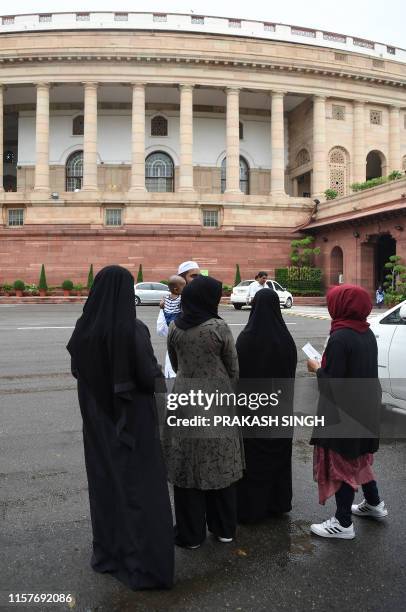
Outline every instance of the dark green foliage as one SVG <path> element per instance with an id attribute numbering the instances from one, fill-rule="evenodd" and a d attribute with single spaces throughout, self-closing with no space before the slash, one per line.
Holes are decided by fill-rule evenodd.
<path id="1" fill-rule="evenodd" d="M 235 275 L 234 286 L 238 285 L 241 281 L 241 276 L 240 271 L 239 264 L 236 264 L 236 270 Z"/>
<path id="2" fill-rule="evenodd" d="M 39 281 L 38 285 L 38 289 L 41 290 L 45 291 L 48 289 L 44 264 L 42 264 L 41 269 Z"/>
<path id="3" fill-rule="evenodd" d="M 137 276 L 137 283 L 142 282 L 143 282 L 143 273 L 142 264 L 140 264 Z"/>
<path id="4" fill-rule="evenodd" d="M 89 292 L 92 287 L 94 281 L 93 264 L 91 264 L 90 267 L 88 275 L 87 286 L 87 290 L 88 288 Z"/>

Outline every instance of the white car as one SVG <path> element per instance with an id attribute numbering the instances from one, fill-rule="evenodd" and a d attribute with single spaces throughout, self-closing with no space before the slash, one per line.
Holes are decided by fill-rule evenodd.
<path id="1" fill-rule="evenodd" d="M 383 403 L 389 407 L 406 411 L 406 300 L 396 306 L 370 320 L 371 328 L 376 337 L 378 346 L 378 370 L 383 392 Z"/>
<path id="2" fill-rule="evenodd" d="M 168 296 L 169 292 L 167 285 L 157 282 L 141 282 L 134 285 L 135 301 L 135 305 L 146 304 L 159 304 L 162 297 Z"/>
<path id="3" fill-rule="evenodd" d="M 230 301 L 234 308 L 238 310 L 247 304 L 247 297 L 249 285 L 254 281 L 254 279 L 242 281 L 232 289 L 232 293 L 230 297 Z M 280 305 L 286 308 L 291 308 L 293 304 L 293 295 L 274 280 L 267 280 L 266 282 L 269 287 L 277 292 L 280 301 Z"/>

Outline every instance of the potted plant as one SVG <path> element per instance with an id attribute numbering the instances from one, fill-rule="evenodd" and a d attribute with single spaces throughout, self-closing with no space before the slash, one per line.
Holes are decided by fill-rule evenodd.
<path id="1" fill-rule="evenodd" d="M 87 285 L 87 289 L 89 293 L 91 289 L 94 281 L 93 264 L 91 264 L 90 267 L 88 275 Z"/>
<path id="2" fill-rule="evenodd" d="M 81 296 L 82 295 L 83 285 L 79 283 L 79 284 L 74 285 L 73 289 L 75 290 L 77 296 Z"/>
<path id="3" fill-rule="evenodd" d="M 29 296 L 33 296 L 37 294 L 38 292 L 38 288 L 36 284 L 27 284 L 25 287 L 25 292 L 28 293 Z"/>
<path id="4" fill-rule="evenodd" d="M 18 279 L 16 280 L 15 280 L 13 285 L 16 293 L 16 297 L 22 297 L 25 289 L 25 284 L 23 280 Z"/>
<path id="5" fill-rule="evenodd" d="M 63 293 L 64 297 L 69 297 L 74 287 L 74 285 L 72 281 L 68 279 L 67 279 L 63 281 L 62 285 Z"/>
<path id="6" fill-rule="evenodd" d="M 2 289 L 6 297 L 10 297 L 9 296 L 13 288 L 11 284 L 9 284 L 5 283 L 4 285 L 3 283 Z"/>
<path id="7" fill-rule="evenodd" d="M 45 297 L 48 289 L 45 272 L 45 269 L 44 264 L 42 264 L 39 282 L 38 286 L 40 297 Z"/>

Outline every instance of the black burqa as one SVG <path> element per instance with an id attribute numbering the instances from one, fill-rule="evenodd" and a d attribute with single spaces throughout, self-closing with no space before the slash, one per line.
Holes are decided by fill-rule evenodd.
<path id="1" fill-rule="evenodd" d="M 174 557 L 173 526 L 165 469 L 158 431 L 154 392 L 157 380 L 161 380 L 163 375 L 154 355 L 147 327 L 136 318 L 133 277 L 127 270 L 118 266 L 109 266 L 100 271 L 96 276 L 87 301 L 67 347 L 72 357 L 72 372 L 78 381 L 79 402 L 83 421 L 83 434 L 93 536 L 93 553 L 91 564 L 96 571 L 110 573 L 133 590 L 152 588 L 168 588 L 172 586 Z"/>
<path id="2" fill-rule="evenodd" d="M 181 312 L 175 321 L 176 327 L 185 330 L 195 327 L 213 318 L 221 319 L 218 313 L 218 307 L 222 293 L 222 283 L 213 277 L 199 275 L 183 289 L 181 296 Z"/>
<path id="3" fill-rule="evenodd" d="M 275 407 L 270 406 L 253 412 L 248 410 L 251 414 L 276 416 L 291 415 L 293 411 L 294 383 L 297 361 L 297 352 L 295 343 L 282 317 L 278 294 L 274 291 L 266 288 L 257 292 L 254 298 L 248 323 L 237 339 L 236 346 L 239 360 L 240 378 L 239 390 L 246 393 L 279 393 L 279 405 Z M 246 471 L 244 477 L 238 484 L 238 517 L 240 522 L 254 522 L 262 520 L 274 513 L 283 513 L 291 510 L 292 488 L 292 471 L 291 467 L 292 445 L 292 429 L 278 429 L 271 438 L 272 430 L 268 428 L 262 428 L 253 434 L 253 430 L 244 430 L 244 443 L 246 462 Z"/>

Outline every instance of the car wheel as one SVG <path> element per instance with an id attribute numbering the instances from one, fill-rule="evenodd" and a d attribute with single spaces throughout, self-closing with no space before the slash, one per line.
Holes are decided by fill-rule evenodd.
<path id="1" fill-rule="evenodd" d="M 292 306 L 292 300 L 291 298 L 287 298 L 284 306 L 285 308 L 290 309 Z"/>
<path id="2" fill-rule="evenodd" d="M 234 303 L 233 305 L 236 310 L 241 310 L 243 306 L 243 304 L 239 303 L 241 304 L 237 303 Z"/>
<path id="3" fill-rule="evenodd" d="M 138 306 L 141 304 L 141 301 L 139 297 L 137 296 L 135 296 L 135 305 Z"/>

